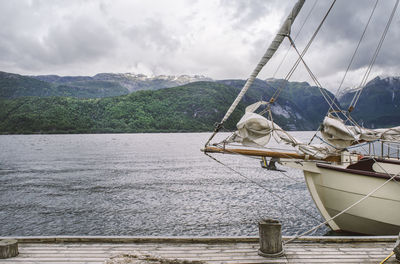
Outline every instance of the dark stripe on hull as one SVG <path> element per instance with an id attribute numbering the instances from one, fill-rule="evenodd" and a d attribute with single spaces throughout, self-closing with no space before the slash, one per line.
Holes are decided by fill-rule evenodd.
<path id="1" fill-rule="evenodd" d="M 330 165 L 317 163 L 316 166 L 320 168 L 328 169 L 329 170 L 333 170 L 341 172 L 348 173 L 365 176 L 379 178 L 386 179 L 390 179 L 393 175 L 382 173 L 367 171 L 359 170 L 348 168 L 343 168 Z M 396 176 L 393 178 L 397 181 L 400 181 L 400 176 Z"/>
<path id="2" fill-rule="evenodd" d="M 395 164 L 400 165 L 400 160 L 384 159 L 377 158 L 376 160 L 375 158 L 376 161 L 382 163 Z"/>

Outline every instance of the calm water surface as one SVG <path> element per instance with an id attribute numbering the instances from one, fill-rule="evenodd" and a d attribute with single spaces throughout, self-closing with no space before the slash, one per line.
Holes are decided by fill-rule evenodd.
<path id="1" fill-rule="evenodd" d="M 284 234 L 291 235 L 308 229 L 322 220 L 318 213 L 304 184 L 301 171 L 287 169 L 286 176 L 279 172 L 261 169 L 258 160 L 228 155 L 213 155 L 218 159 L 244 174 L 246 178 L 234 173 L 211 159 L 199 151 L 208 137 L 209 133 L 169 134 L 123 134 L 79 135 L 1 135 L 0 141 L 0 236 L 25 235 L 104 235 L 189 236 L 249 236 L 258 234 L 257 223 L 261 218 L 276 218 L 281 220 Z M 313 132 L 293 132 L 299 138 L 309 138 Z M 272 195 L 267 190 L 285 197 L 293 206 Z M 315 234 L 324 234 L 328 230 L 324 228 Z"/>

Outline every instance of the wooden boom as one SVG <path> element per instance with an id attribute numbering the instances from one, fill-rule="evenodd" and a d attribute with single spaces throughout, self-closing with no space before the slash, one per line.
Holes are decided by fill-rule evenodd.
<path id="1" fill-rule="evenodd" d="M 311 156 L 305 157 L 307 156 L 291 152 L 279 152 L 262 150 L 248 149 L 244 149 L 236 148 L 238 149 L 226 148 L 221 148 L 210 146 L 206 146 L 202 151 L 206 153 L 213 153 L 236 154 L 254 156 L 268 157 L 277 158 L 295 159 L 312 160 L 317 160 L 335 162 L 341 162 L 341 156 L 329 156 L 325 159 L 321 159 Z"/>

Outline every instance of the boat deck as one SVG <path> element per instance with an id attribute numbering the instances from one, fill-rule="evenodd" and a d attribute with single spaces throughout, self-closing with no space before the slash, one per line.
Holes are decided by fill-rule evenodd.
<path id="1" fill-rule="evenodd" d="M 0 259 L 1 264 L 10 263 L 19 264 L 48 263 L 61 264 L 66 263 L 84 264 L 121 264 L 138 263 L 189 264 L 193 261 L 197 263 L 379 263 L 392 252 L 397 237 L 306 237 L 296 242 L 290 243 L 285 246 L 285 255 L 278 258 L 265 258 L 257 255 L 257 251 L 259 247 L 258 238 L 254 237 L 218 238 L 162 238 L 152 237 L 148 238 L 126 237 L 42 237 L 38 238 L 26 237 L 17 237 L 19 244 L 19 250 L 20 254 L 16 257 L 7 259 Z M 393 255 L 386 263 L 398 263 Z"/>

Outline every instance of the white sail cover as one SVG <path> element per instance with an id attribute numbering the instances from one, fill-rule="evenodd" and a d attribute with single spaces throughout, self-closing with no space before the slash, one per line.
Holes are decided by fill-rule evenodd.
<path id="1" fill-rule="evenodd" d="M 336 117 L 330 116 L 326 116 L 324 120 L 321 132 L 322 136 L 328 143 L 337 148 L 343 149 L 356 144 L 364 142 L 369 142 L 377 140 L 395 141 L 400 142 L 400 126 L 391 128 L 383 129 L 368 129 L 357 126 L 349 126 L 344 124 L 343 120 Z"/>
<path id="2" fill-rule="evenodd" d="M 282 128 L 272 121 L 258 114 L 254 113 L 258 107 L 267 103 L 262 101 L 251 105 L 246 108 L 246 112 L 237 124 L 237 131 L 232 136 L 227 139 L 227 143 L 235 142 L 240 143 L 245 146 L 254 147 L 265 147 L 269 142 L 272 135 L 278 143 L 282 142 L 294 146 L 298 153 L 311 156 L 318 158 L 323 159 L 332 154 L 353 145 L 360 143 L 378 140 L 382 140 L 400 142 L 400 126 L 386 129 L 367 129 L 356 126 L 346 126 L 341 119 L 330 116 L 326 116 L 323 122 L 323 126 L 321 132 L 322 138 L 330 145 L 312 145 L 301 142 L 282 129 Z"/>
<path id="3" fill-rule="evenodd" d="M 327 157 L 332 150 L 331 147 L 323 145 L 308 145 L 298 140 L 282 129 L 282 128 L 272 121 L 258 114 L 254 113 L 260 105 L 266 104 L 268 103 L 262 101 L 251 105 L 246 108 L 246 112 L 237 124 L 237 130 L 231 137 L 227 139 L 227 143 L 234 142 L 241 143 L 242 145 L 252 147 L 263 147 L 268 144 L 272 135 L 276 141 L 285 143 L 295 147 L 298 153 L 311 156 L 322 159 Z"/>

